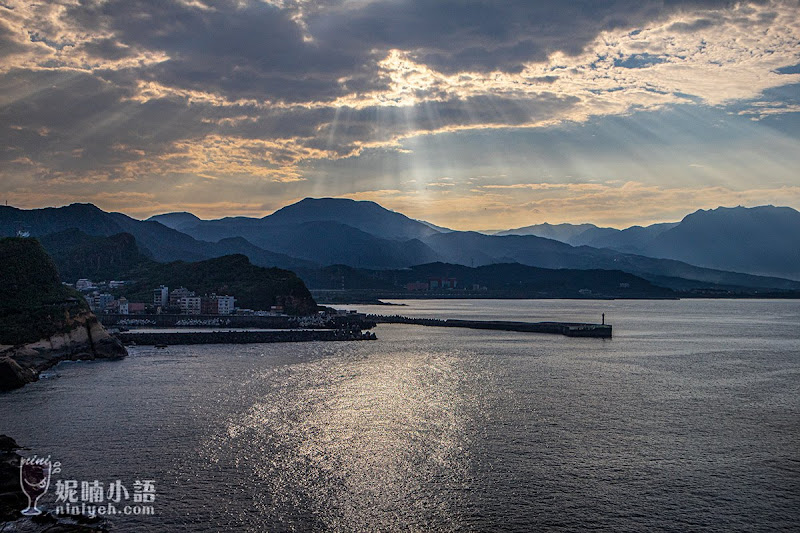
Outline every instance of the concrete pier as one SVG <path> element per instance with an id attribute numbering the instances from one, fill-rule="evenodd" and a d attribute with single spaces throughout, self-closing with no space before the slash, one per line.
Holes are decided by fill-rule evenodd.
<path id="1" fill-rule="evenodd" d="M 471 320 L 415 318 L 400 316 L 368 315 L 366 319 L 381 323 L 397 323 L 439 327 L 458 327 L 462 328 L 541 333 L 559 334 L 572 337 L 612 338 L 612 326 L 607 324 L 551 322 L 538 322 L 534 323 L 511 321 L 485 321 Z"/>
<path id="2" fill-rule="evenodd" d="M 131 331 L 118 333 L 117 337 L 125 344 L 148 345 L 184 345 L 207 344 L 242 344 L 292 342 L 327 341 L 343 341 L 376 340 L 375 334 L 358 330 L 282 330 L 278 331 L 219 331 L 197 332 L 141 332 Z"/>

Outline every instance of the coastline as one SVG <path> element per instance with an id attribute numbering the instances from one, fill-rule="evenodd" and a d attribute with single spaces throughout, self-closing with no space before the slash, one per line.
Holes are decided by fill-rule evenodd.
<path id="1" fill-rule="evenodd" d="M 127 356 L 127 351 L 120 341 L 107 332 L 93 313 L 84 312 L 71 319 L 72 328 L 68 331 L 25 344 L 7 347 L 0 352 L 0 392 L 9 391 L 38 380 L 40 373 L 65 360 L 117 359 Z"/>

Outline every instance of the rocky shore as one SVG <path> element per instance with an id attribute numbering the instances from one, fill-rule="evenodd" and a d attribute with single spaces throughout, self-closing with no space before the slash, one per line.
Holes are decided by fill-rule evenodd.
<path id="1" fill-rule="evenodd" d="M 92 313 L 86 311 L 69 319 L 70 330 L 33 342 L 15 346 L 0 346 L 0 391 L 6 391 L 21 387 L 38 379 L 40 373 L 64 360 L 116 359 L 127 355 L 127 351 L 121 342 L 107 332 Z"/>

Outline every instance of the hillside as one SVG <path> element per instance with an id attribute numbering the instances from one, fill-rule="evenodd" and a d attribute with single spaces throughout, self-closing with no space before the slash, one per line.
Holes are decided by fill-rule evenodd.
<path id="1" fill-rule="evenodd" d="M 721 207 L 711 210 L 699 210 L 674 223 L 661 223 L 648 226 L 633 226 L 622 230 L 585 225 L 562 224 L 558 225 L 541 224 L 498 233 L 497 235 L 536 235 L 555 239 L 572 245 L 612 249 L 619 252 L 661 259 L 670 259 L 701 267 L 764 276 L 771 276 L 800 280 L 800 212 L 792 208 L 767 205 L 751 208 L 739 207 L 731 208 Z"/>
<path id="2" fill-rule="evenodd" d="M 71 229 L 45 236 L 38 239 L 53 259 L 61 278 L 66 281 L 73 282 L 81 277 L 100 280 L 125 279 L 133 270 L 153 261 L 148 257 L 149 251 L 140 249 L 134 237 L 128 233 L 122 233 L 106 237 L 102 236 L 91 236 L 77 229 Z"/>
<path id="3" fill-rule="evenodd" d="M 128 354 L 120 342 L 108 334 L 90 311 L 81 295 L 61 284 L 55 265 L 37 240 L 28 238 L 0 238 L 0 346 L 0 391 L 11 390 L 36 380 L 40 372 L 66 359 L 118 358 Z"/>
<path id="4" fill-rule="evenodd" d="M 676 296 L 672 290 L 658 286 L 640 277 L 616 270 L 600 270 L 548 269 L 532 267 L 516 263 L 488 265 L 474 268 L 461 265 L 437 262 L 400 270 L 375 270 L 359 269 L 338 265 L 302 274 L 313 290 L 368 290 L 395 296 L 406 291 L 406 284 L 415 283 L 427 284 L 430 279 L 453 278 L 457 280 L 456 288 L 443 291 L 450 297 L 456 297 L 460 294 L 480 295 L 504 298 L 563 298 L 596 297 L 662 298 Z M 428 291 L 409 291 L 407 296 L 425 296 L 432 293 Z M 443 292 L 434 290 L 435 295 Z"/>
<path id="5" fill-rule="evenodd" d="M 69 288 L 62 285 L 55 265 L 37 240 L 22 238 L 2 238 L 0 242 L 0 344 L 11 345 L 22 344 L 50 336 L 69 328 L 72 319 L 88 310 L 88 306 L 80 294 Z"/>
<path id="6" fill-rule="evenodd" d="M 787 207 L 762 206 L 753 208 L 740 207 L 698 211 L 687 216 L 676 226 L 660 234 L 642 248 L 642 253 L 654 257 L 674 259 L 712 268 L 721 268 L 763 275 L 780 276 L 800 280 L 800 212 Z"/>
<path id="7" fill-rule="evenodd" d="M 150 263 L 133 272 L 131 276 L 136 282 L 121 293 L 134 301 L 152 301 L 152 289 L 162 284 L 171 288 L 186 287 L 200 294 L 227 294 L 235 296 L 239 307 L 254 309 L 267 309 L 274 305 L 283 305 L 287 313 L 298 315 L 314 314 L 317 309 L 316 303 L 302 280 L 290 271 L 274 268 L 266 268 L 253 265 L 245 255 L 231 255 L 202 261 L 190 263 L 180 261 L 168 263 Z"/>
<path id="8" fill-rule="evenodd" d="M 52 260 L 41 249 L 42 261 L 49 262 L 49 268 L 58 269 L 64 278 L 73 281 L 83 276 L 100 280 L 120 279 L 133 280 L 134 284 L 116 292 L 137 301 L 151 302 L 152 289 L 162 284 L 172 288 L 187 287 L 200 294 L 210 293 L 231 294 L 237 297 L 237 305 L 246 308 L 267 309 L 273 305 L 284 305 L 291 314 L 308 314 L 316 311 L 316 305 L 302 281 L 292 272 L 275 268 L 266 268 L 253 265 L 245 255 L 235 254 L 198 262 L 181 262 L 159 263 L 148 258 L 140 250 L 135 239 L 130 234 L 124 233 L 107 237 L 92 237 L 75 229 L 45 236 L 43 242 L 53 254 Z M 6 239 L 23 243 L 37 242 L 32 239 Z M 64 292 L 85 300 L 78 294 L 63 288 Z M 28 286 L 33 280 L 27 279 L 23 286 Z M 58 273 L 53 272 L 54 279 L 58 279 Z M 17 252 L 8 252 L 16 256 Z"/>

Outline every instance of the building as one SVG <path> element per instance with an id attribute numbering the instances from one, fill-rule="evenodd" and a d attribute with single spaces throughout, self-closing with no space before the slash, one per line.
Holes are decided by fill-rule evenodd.
<path id="1" fill-rule="evenodd" d="M 179 301 L 179 306 L 182 314 L 197 315 L 201 314 L 202 308 L 201 297 L 193 296 L 184 296 Z"/>
<path id="2" fill-rule="evenodd" d="M 115 300 L 112 294 L 95 292 L 85 296 L 91 311 L 95 313 L 101 313 L 115 301 Z"/>
<path id="3" fill-rule="evenodd" d="M 75 288 L 80 291 L 89 290 L 95 287 L 94 283 L 88 279 L 80 279 L 75 283 Z"/>
<path id="4" fill-rule="evenodd" d="M 181 287 L 170 292 L 169 297 L 169 307 L 178 307 L 180 304 L 180 300 L 185 297 L 191 297 L 195 296 L 195 293 L 183 287 Z"/>
<path id="5" fill-rule="evenodd" d="M 144 314 L 146 310 L 146 306 L 145 303 L 135 302 L 128 302 L 128 308 L 129 314 Z"/>
<path id="6" fill-rule="evenodd" d="M 427 283 L 417 282 L 413 282 L 411 283 L 407 283 L 406 286 L 406 290 L 411 291 L 422 291 L 430 289 L 429 288 L 429 284 Z"/>
<path id="7" fill-rule="evenodd" d="M 201 310 L 202 314 L 217 315 L 229 315 L 234 313 L 235 305 L 235 298 L 232 296 L 211 294 L 210 296 L 206 296 L 201 299 Z"/>
<path id="8" fill-rule="evenodd" d="M 213 296 L 216 300 L 218 309 L 217 312 L 221 315 L 229 315 L 234 313 L 235 307 L 235 297 L 227 295 L 221 296 Z"/>
<path id="9" fill-rule="evenodd" d="M 204 297 L 201 300 L 201 314 L 206 315 L 215 315 L 219 314 L 218 302 L 216 298 Z"/>
<path id="10" fill-rule="evenodd" d="M 129 311 L 129 305 L 128 300 L 124 297 L 120 297 L 118 301 L 118 311 L 116 311 L 120 314 L 126 315 L 130 314 Z"/>
<path id="11" fill-rule="evenodd" d="M 153 305 L 157 307 L 166 307 L 169 302 L 168 295 L 169 297 L 169 292 L 168 287 L 162 285 L 153 291 Z"/>
<path id="12" fill-rule="evenodd" d="M 456 278 L 429 278 L 429 287 L 431 290 L 440 289 L 452 289 L 456 288 L 457 281 Z"/>

